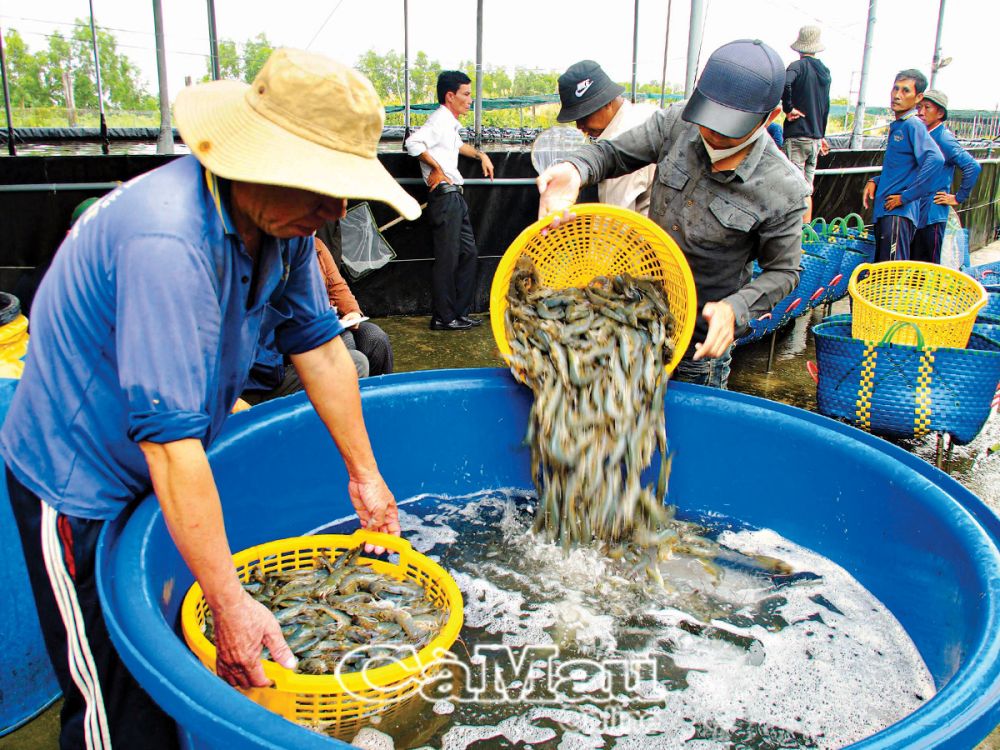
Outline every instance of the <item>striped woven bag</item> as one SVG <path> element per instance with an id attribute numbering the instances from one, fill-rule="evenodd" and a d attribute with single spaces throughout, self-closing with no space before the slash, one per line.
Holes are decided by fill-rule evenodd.
<path id="1" fill-rule="evenodd" d="M 1000 381 L 1000 342 L 974 332 L 966 349 L 925 347 L 919 335 L 917 346 L 893 344 L 891 339 L 899 330 L 912 324 L 902 322 L 892 325 L 880 342 L 865 341 L 851 337 L 851 319 L 848 314 L 828 318 L 813 329 L 816 340 L 818 374 L 817 399 L 820 412 L 849 422 L 867 431 L 891 437 L 917 437 L 933 431 L 947 432 L 960 444 L 973 440 L 989 416 L 992 401 Z"/>

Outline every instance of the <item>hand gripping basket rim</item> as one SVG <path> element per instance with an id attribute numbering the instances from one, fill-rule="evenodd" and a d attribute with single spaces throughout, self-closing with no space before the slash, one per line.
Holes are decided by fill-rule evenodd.
<path id="1" fill-rule="evenodd" d="M 662 269 L 673 268 L 683 295 L 668 295 L 668 304 L 677 321 L 673 338 L 674 356 L 666 365 L 667 372 L 672 372 L 686 352 L 693 333 L 697 314 L 697 298 L 693 276 L 685 256 L 673 239 L 655 222 L 631 210 L 600 203 L 574 205 L 570 210 L 579 218 L 590 217 L 607 217 L 643 237 Z M 490 322 L 495 341 L 502 356 L 507 357 L 512 351 L 506 335 L 505 318 L 510 278 L 517 260 L 525 251 L 537 260 L 544 259 L 553 248 L 553 239 L 557 242 L 564 227 L 568 233 L 575 222 L 569 222 L 549 232 L 547 238 L 542 238 L 541 231 L 551 225 L 554 214 L 537 221 L 523 230 L 507 249 L 499 262 L 492 282 L 490 298 Z M 584 286 L 596 275 L 615 273 L 600 270 L 589 278 L 578 277 L 571 285 Z M 631 258 L 626 270 L 638 277 L 643 273 L 633 273 L 635 259 Z M 543 283 L 551 283 L 540 270 Z"/>
<path id="2" fill-rule="evenodd" d="M 457 638 L 463 623 L 463 601 L 461 593 L 453 578 L 438 564 L 413 549 L 409 542 L 399 537 L 360 529 L 349 535 L 332 534 L 285 538 L 247 548 L 233 555 L 234 564 L 237 568 L 279 554 L 296 550 L 339 549 L 348 550 L 369 542 L 400 554 L 399 565 L 380 560 L 366 559 L 365 563 L 380 572 L 402 580 L 408 577 L 399 574 L 411 565 L 439 585 L 448 598 L 448 618 L 440 633 L 414 655 L 395 663 L 359 672 L 328 675 L 309 675 L 295 673 L 270 660 L 261 660 L 265 673 L 274 684 L 274 688 L 250 689 L 244 693 L 278 690 L 286 693 L 359 695 L 371 691 L 375 687 L 384 687 L 399 683 L 421 673 L 446 653 Z M 200 586 L 196 581 L 186 594 L 181 607 L 182 634 L 189 647 L 205 666 L 215 672 L 216 648 L 204 634 L 198 620 L 198 607 L 205 600 Z"/>

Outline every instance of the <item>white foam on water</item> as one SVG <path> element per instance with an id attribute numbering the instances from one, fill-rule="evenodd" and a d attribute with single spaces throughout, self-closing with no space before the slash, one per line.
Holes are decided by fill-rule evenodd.
<path id="1" fill-rule="evenodd" d="M 399 508 L 399 517 L 401 528 L 406 530 L 405 536 L 415 550 L 422 553 L 426 553 L 439 544 L 444 545 L 450 545 L 459 539 L 456 531 L 447 525 L 439 525 L 425 522 L 421 516 L 406 511 Z"/>
<path id="2" fill-rule="evenodd" d="M 393 738 L 389 735 L 376 729 L 365 727 L 360 730 L 351 741 L 350 743 L 361 750 L 394 750 L 395 746 Z"/>
<path id="3" fill-rule="evenodd" d="M 462 750 L 477 742 L 498 737 L 502 737 L 512 744 L 546 742 L 558 736 L 555 730 L 549 727 L 539 727 L 532 723 L 534 710 L 530 710 L 526 714 L 507 718 L 493 726 L 475 726 L 459 725 L 453 726 L 445 733 L 440 750 Z"/>
<path id="4" fill-rule="evenodd" d="M 885 607 L 838 565 L 769 531 L 721 532 L 717 542 L 747 555 L 764 555 L 782 560 L 795 571 L 816 574 L 777 589 L 767 577 L 741 565 L 704 566 L 691 558 L 676 557 L 661 566 L 671 591 L 651 593 L 646 582 L 633 580 L 595 550 L 578 548 L 566 552 L 529 534 L 531 519 L 513 498 L 518 493 L 505 490 L 438 502 L 429 514 L 402 513 L 404 535 L 420 540 L 418 549 L 433 550 L 452 574 L 465 598 L 464 640 L 470 651 L 482 640 L 517 647 L 559 645 L 565 658 L 667 658 L 679 670 L 665 682 L 646 680 L 602 703 L 594 697 L 601 685 L 583 678 L 573 689 L 596 704 L 554 706 L 526 704 L 500 714 L 456 708 L 452 725 L 441 737 L 439 750 L 462 750 L 502 738 L 511 744 L 547 742 L 558 735 L 560 750 L 581 750 L 609 746 L 619 750 L 648 750 L 683 747 L 693 750 L 732 747 L 731 734 L 750 724 L 771 732 L 798 733 L 821 748 L 836 748 L 858 741 L 905 717 L 935 695 L 934 683 L 911 640 Z M 493 541 L 485 548 L 467 548 L 469 528 Z M 531 682 L 546 676 L 546 661 L 533 661 L 526 678 Z M 470 662 L 481 666 L 485 660 L 473 654 Z"/>
<path id="5" fill-rule="evenodd" d="M 516 592 L 504 590 L 487 580 L 452 570 L 452 575 L 463 594 L 465 626 L 471 628 L 480 628 L 491 634 L 503 634 L 502 643 L 512 646 L 538 645 L 551 643 L 552 639 L 545 630 L 554 623 L 554 618 L 541 616 L 538 612 L 530 613 L 524 609 L 524 596 Z"/>
<path id="6" fill-rule="evenodd" d="M 455 710 L 455 705 L 450 700 L 442 699 L 435 702 L 432 709 L 436 715 L 445 715 L 452 714 Z"/>

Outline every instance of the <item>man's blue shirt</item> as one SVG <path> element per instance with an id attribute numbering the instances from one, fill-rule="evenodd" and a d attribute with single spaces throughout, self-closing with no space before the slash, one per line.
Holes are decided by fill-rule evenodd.
<path id="1" fill-rule="evenodd" d="M 877 187 L 874 206 L 874 220 L 886 216 L 900 216 L 910 219 L 916 227 L 918 221 L 920 199 L 931 192 L 933 174 L 943 163 L 941 152 L 928 134 L 925 126 L 915 115 L 914 109 L 889 125 L 888 142 L 884 156 L 881 175 L 875 179 Z M 887 195 L 901 195 L 903 205 L 888 212 L 883 206 Z"/>
<path id="2" fill-rule="evenodd" d="M 956 167 L 962 171 L 962 179 L 959 189 L 955 195 L 957 201 L 962 204 L 967 200 L 979 177 L 982 168 L 971 155 L 963 149 L 952 132 L 943 123 L 928 132 L 941 152 L 944 159 L 943 164 L 934 175 L 932 181 L 932 192 L 920 201 L 918 228 L 947 221 L 949 206 L 934 203 L 934 195 L 939 191 L 950 192 Z"/>
<path id="3" fill-rule="evenodd" d="M 149 472 L 138 441 L 163 443 L 195 437 L 207 447 L 218 434 L 246 380 L 260 338 L 275 329 L 278 350 L 286 354 L 304 353 L 330 340 L 344 330 L 330 307 L 310 237 L 281 240 L 264 235 L 256 266 L 237 235 L 226 210 L 228 184 L 206 174 L 194 157 L 186 157 L 132 180 L 91 207 L 76 224 L 60 248 L 34 299 L 31 318 L 31 341 L 25 371 L 0 434 L 0 454 L 23 484 L 61 512 L 92 519 L 112 519 L 132 500 L 150 490 Z"/>

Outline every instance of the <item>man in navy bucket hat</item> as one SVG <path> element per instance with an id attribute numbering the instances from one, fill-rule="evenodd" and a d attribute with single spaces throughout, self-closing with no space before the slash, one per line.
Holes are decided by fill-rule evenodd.
<path id="1" fill-rule="evenodd" d="M 758 40 L 736 40 L 712 53 L 689 100 L 662 109 L 646 122 L 614 138 L 586 146 L 542 173 L 537 181 L 540 193 L 540 216 L 566 211 L 576 200 L 580 187 L 628 174 L 649 164 L 656 165 L 649 215 L 677 242 L 692 268 L 700 312 L 691 345 L 673 375 L 675 379 L 726 388 L 734 338 L 747 330 L 749 321 L 768 312 L 793 289 L 798 280 L 801 251 L 801 218 L 811 191 L 802 176 L 767 135 L 766 126 L 779 114 L 786 68 L 775 51 Z M 763 272 L 751 280 L 751 261 L 757 260 Z M 572 219 L 565 215 L 553 219 L 553 224 Z"/>

